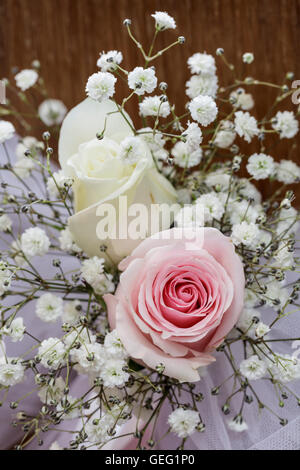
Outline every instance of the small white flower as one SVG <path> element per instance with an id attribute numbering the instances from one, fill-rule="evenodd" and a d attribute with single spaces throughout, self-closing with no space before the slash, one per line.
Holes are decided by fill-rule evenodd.
<path id="1" fill-rule="evenodd" d="M 240 108 L 244 111 L 248 111 L 254 107 L 254 102 L 253 98 L 251 94 L 245 92 L 244 88 L 239 88 L 231 93 L 230 96 L 231 100 L 233 100 L 233 106 L 236 108 Z"/>
<path id="2" fill-rule="evenodd" d="M 38 79 L 38 74 L 36 70 L 28 69 L 24 69 L 15 75 L 16 84 L 18 88 L 19 88 L 23 91 L 25 91 L 33 86 L 34 86 Z"/>
<path id="3" fill-rule="evenodd" d="M 73 179 L 69 177 L 64 174 L 63 170 L 59 170 L 58 172 L 54 172 L 52 177 L 51 175 L 47 180 L 47 189 L 50 195 L 54 198 L 61 198 L 59 189 L 60 190 L 65 189 L 71 186 L 73 182 Z"/>
<path id="4" fill-rule="evenodd" d="M 89 97 L 95 100 L 100 102 L 106 100 L 114 95 L 115 91 L 115 84 L 117 80 L 115 76 L 108 72 L 98 72 L 91 75 L 88 80 L 86 86 L 86 92 Z"/>
<path id="5" fill-rule="evenodd" d="M 155 20 L 155 25 L 157 30 L 161 31 L 169 29 L 175 29 L 176 27 L 176 23 L 173 17 L 171 17 L 168 13 L 160 11 L 158 11 L 151 15 Z"/>
<path id="6" fill-rule="evenodd" d="M 112 437 L 107 433 L 115 426 L 115 419 L 111 414 L 107 413 L 98 420 L 92 419 L 85 424 L 85 431 L 88 437 L 87 438 L 89 442 L 100 445 L 108 441 Z"/>
<path id="7" fill-rule="evenodd" d="M 297 164 L 292 161 L 288 160 L 281 160 L 276 166 L 276 179 L 281 182 L 287 184 L 291 184 L 297 182 L 300 178 L 300 168 Z"/>
<path id="8" fill-rule="evenodd" d="M 36 138 L 31 136 L 26 136 L 28 137 L 23 138 L 21 142 L 19 142 L 16 148 L 16 155 L 18 160 L 22 160 L 25 156 L 25 152 L 29 150 L 32 156 L 36 156 L 39 151 L 40 151 L 44 148 L 44 144 L 43 142 L 39 142 Z"/>
<path id="9" fill-rule="evenodd" d="M 12 322 L 3 329 L 3 333 L 9 336 L 13 342 L 23 341 L 22 340 L 26 329 L 23 323 L 23 317 L 19 317 L 14 319 L 13 318 Z"/>
<path id="10" fill-rule="evenodd" d="M 178 141 L 172 149 L 171 153 L 173 154 L 175 164 L 183 168 L 190 168 L 195 166 L 199 164 L 202 158 L 202 150 L 200 147 L 194 151 L 190 152 L 188 144 L 182 141 Z"/>
<path id="11" fill-rule="evenodd" d="M 27 262 L 24 257 L 21 246 L 20 242 L 17 240 L 11 244 L 11 248 L 12 252 L 11 256 L 14 260 L 17 266 L 24 266 Z"/>
<path id="12" fill-rule="evenodd" d="M 248 429 L 248 425 L 247 424 L 240 415 L 227 422 L 229 429 L 235 432 L 242 432 Z"/>
<path id="13" fill-rule="evenodd" d="M 260 314 L 258 310 L 251 308 L 244 308 L 240 317 L 236 325 L 236 327 L 244 333 L 245 333 L 250 337 L 255 338 L 255 330 L 257 326 L 257 322 L 260 318 Z M 255 304 L 257 300 L 256 296 L 251 303 L 251 304 Z M 250 291 L 248 290 L 248 292 L 252 292 Z"/>
<path id="14" fill-rule="evenodd" d="M 159 96 L 150 96 L 152 97 L 147 97 L 139 104 L 140 114 L 145 117 L 150 116 L 160 116 L 164 118 L 168 116 L 169 115 L 171 111 L 170 106 L 168 101 L 162 101 Z"/>
<path id="15" fill-rule="evenodd" d="M 213 99 L 209 96 L 203 96 L 199 96 L 195 98 L 190 102 L 188 106 L 190 112 L 193 119 L 201 124 L 201 125 L 206 126 L 215 120 L 218 113 L 218 109 Z"/>
<path id="16" fill-rule="evenodd" d="M 168 420 L 168 424 L 170 425 L 171 431 L 175 433 L 179 438 L 185 438 L 192 434 L 195 430 L 200 420 L 198 412 L 191 410 L 185 410 L 182 408 L 178 408 L 169 415 Z"/>
<path id="17" fill-rule="evenodd" d="M 203 74 L 199 75 L 193 75 L 186 83 L 186 92 L 187 96 L 191 99 L 195 98 L 200 95 L 205 95 L 210 97 L 215 98 L 217 93 L 218 87 L 218 80 L 217 76 L 213 76 Z"/>
<path id="18" fill-rule="evenodd" d="M 23 179 L 24 178 L 28 178 L 30 175 L 35 166 L 34 162 L 32 159 L 28 157 L 24 157 L 23 159 L 17 160 L 13 167 L 13 170 L 16 175 Z"/>
<path id="19" fill-rule="evenodd" d="M 256 325 L 255 334 L 258 338 L 261 338 L 268 334 L 270 331 L 270 330 L 269 326 L 262 322 L 260 322 Z"/>
<path id="20" fill-rule="evenodd" d="M 247 167 L 248 172 L 257 180 L 265 179 L 271 176 L 274 172 L 275 165 L 272 157 L 267 155 L 263 153 L 258 153 L 260 154 L 255 153 L 249 157 Z"/>
<path id="21" fill-rule="evenodd" d="M 261 203 L 262 198 L 261 194 L 258 190 L 249 180 L 245 178 L 241 178 L 240 180 L 239 178 L 238 191 L 240 195 L 241 195 L 246 199 L 253 199 L 255 203 Z"/>
<path id="22" fill-rule="evenodd" d="M 253 137 L 257 135 L 258 135 L 259 131 L 256 119 L 247 112 L 239 111 L 238 110 L 235 114 L 235 129 L 237 133 L 240 137 L 242 137 L 249 143 L 250 143 Z"/>
<path id="23" fill-rule="evenodd" d="M 277 251 L 274 255 L 274 259 L 279 263 L 279 266 L 284 267 L 292 267 L 295 265 L 295 261 L 293 255 L 293 253 L 289 251 L 288 244 L 285 242 L 281 242 L 278 247 Z"/>
<path id="24" fill-rule="evenodd" d="M 70 420 L 78 418 L 80 415 L 80 411 L 78 407 L 78 400 L 75 398 L 69 395 L 65 395 L 63 399 L 56 407 L 56 410 L 60 417 L 64 420 Z M 68 406 L 64 406 L 64 402 L 67 402 Z"/>
<path id="25" fill-rule="evenodd" d="M 205 179 L 205 184 L 210 187 L 212 188 L 216 188 L 216 190 L 221 191 L 227 191 L 229 186 L 230 180 L 230 175 L 229 175 L 223 172 L 225 171 L 221 169 L 214 172 L 208 174 Z"/>
<path id="26" fill-rule="evenodd" d="M 73 238 L 73 236 L 69 228 L 67 227 L 66 229 L 60 232 L 59 241 L 61 250 L 71 253 L 77 253 L 81 252 L 81 250 L 76 244 Z"/>
<path id="27" fill-rule="evenodd" d="M 0 359 L 0 385 L 6 387 L 13 386 L 23 381 L 24 377 L 25 368 L 21 365 L 17 358 L 5 358 L 3 355 Z"/>
<path id="28" fill-rule="evenodd" d="M 2 261 L 0 261 L 0 295 L 1 297 L 4 293 L 6 291 L 10 288 L 11 282 L 12 277 L 13 273 L 10 269 L 7 268 L 7 264 Z"/>
<path id="29" fill-rule="evenodd" d="M 123 57 L 122 53 L 116 50 L 112 50 L 105 53 L 101 53 L 99 58 L 97 62 L 97 66 L 101 69 L 102 72 L 113 71 L 117 69 L 116 64 L 118 65 L 122 62 L 123 58 Z"/>
<path id="30" fill-rule="evenodd" d="M 38 113 L 40 118 L 45 125 L 49 126 L 60 125 L 63 120 L 67 112 L 67 108 L 62 101 L 55 99 L 47 99 L 41 103 L 38 109 Z"/>
<path id="31" fill-rule="evenodd" d="M 140 160 L 143 155 L 144 150 L 141 144 L 141 140 L 140 137 L 132 136 L 128 136 L 121 142 L 120 147 L 121 147 L 120 152 L 120 158 L 121 158 L 130 165 L 134 165 L 135 164 Z"/>
<path id="32" fill-rule="evenodd" d="M 129 374 L 122 369 L 126 366 L 126 362 L 119 358 L 113 358 L 106 359 L 100 373 L 100 377 L 103 381 L 105 387 L 119 387 L 124 386 L 129 378 Z"/>
<path id="33" fill-rule="evenodd" d="M 36 314 L 43 322 L 53 323 L 62 315 L 63 311 L 63 301 L 61 298 L 50 293 L 42 294 L 37 301 L 36 306 Z"/>
<path id="34" fill-rule="evenodd" d="M 30 257 L 31 256 L 41 256 L 45 255 L 48 251 L 50 246 L 50 241 L 44 230 L 43 230 L 38 227 L 32 227 L 24 231 L 21 237 L 21 244 L 22 250 L 26 256 Z"/>
<path id="35" fill-rule="evenodd" d="M 241 223 L 233 226 L 231 238 L 232 238 L 234 244 L 237 245 L 242 244 L 249 247 L 254 247 L 257 241 L 257 239 L 259 235 L 259 229 L 257 225 L 253 223 L 247 223 L 245 220 Z"/>
<path id="36" fill-rule="evenodd" d="M 250 52 L 247 52 L 243 54 L 243 62 L 249 64 L 251 64 L 254 60 L 254 54 Z"/>
<path id="37" fill-rule="evenodd" d="M 293 111 L 278 111 L 276 115 L 273 119 L 272 128 L 278 131 L 280 135 L 280 139 L 285 138 L 292 138 L 298 133 L 299 127 L 299 122 L 295 117 Z"/>
<path id="38" fill-rule="evenodd" d="M 52 369 L 57 369 L 65 363 L 65 358 L 66 350 L 64 345 L 60 339 L 54 337 L 43 340 L 38 350 L 38 355 L 41 360 L 41 363 L 44 367 Z"/>
<path id="39" fill-rule="evenodd" d="M 186 140 L 187 147 L 190 152 L 197 150 L 198 150 L 203 138 L 201 129 L 199 127 L 195 122 L 190 123 L 189 121 L 187 129 L 184 131 L 182 135 Z"/>
<path id="40" fill-rule="evenodd" d="M 142 95 L 146 92 L 151 94 L 157 86 L 157 78 L 154 69 L 150 68 L 145 69 L 141 67 L 137 67 L 129 73 L 128 78 L 128 84 L 130 89 L 134 90 L 137 95 Z"/>
<path id="41" fill-rule="evenodd" d="M 8 121 L 0 120 L 0 144 L 4 143 L 7 140 L 9 140 L 14 136 L 15 130 L 14 126 Z"/>
<path id="42" fill-rule="evenodd" d="M 71 325 L 75 325 L 79 321 L 81 309 L 81 304 L 79 300 L 73 300 L 75 301 L 66 302 L 64 303 L 64 307 L 62 315 L 62 319 L 63 323 L 67 323 Z"/>
<path id="43" fill-rule="evenodd" d="M 231 122 L 227 121 L 222 121 L 222 125 L 220 129 L 216 134 L 214 141 L 214 143 L 217 147 L 222 148 L 226 148 L 230 147 L 233 143 L 236 137 L 236 132 L 235 134 L 234 128 Z"/>
<path id="44" fill-rule="evenodd" d="M 0 216 L 0 232 L 7 232 L 11 230 L 12 224 L 12 220 L 5 214 L 4 214 Z"/>
<path id="45" fill-rule="evenodd" d="M 78 349 L 72 350 L 71 356 L 73 361 L 76 362 L 75 369 L 81 374 L 100 374 L 100 371 L 102 371 L 106 360 L 105 352 L 103 346 L 97 343 L 91 343 L 89 344 L 85 343 L 85 345 Z"/>
<path id="46" fill-rule="evenodd" d="M 62 377 L 58 377 L 58 378 L 50 380 L 49 384 L 42 386 L 38 392 L 38 395 L 41 401 L 46 404 L 57 403 L 64 397 L 64 390 L 66 386 L 66 385 Z"/>
<path id="47" fill-rule="evenodd" d="M 153 131 L 154 130 L 149 127 L 145 128 L 143 128 L 138 131 L 138 134 L 141 139 L 146 143 L 152 152 L 157 152 L 163 149 L 163 148 L 165 144 L 165 140 L 161 132 L 157 131 L 153 132 Z"/>
<path id="48" fill-rule="evenodd" d="M 274 357 L 273 362 L 269 361 L 269 366 L 273 375 L 275 379 L 281 382 L 286 383 L 296 380 L 300 378 L 300 362 L 299 358 L 285 354 L 277 354 L 278 357 L 276 362 L 274 365 Z"/>
<path id="49" fill-rule="evenodd" d="M 243 376 L 247 378 L 249 380 L 257 380 L 265 376 L 267 370 L 267 366 L 265 362 L 260 359 L 257 355 L 254 355 L 244 360 L 240 363 L 240 370 Z"/>
<path id="50" fill-rule="evenodd" d="M 278 308 L 282 307 L 286 305 L 290 297 L 289 291 L 285 288 L 282 285 L 282 284 L 277 281 L 273 281 L 267 284 L 267 290 L 264 297 L 268 306 L 274 307 L 274 304 L 276 304 Z"/>
<path id="51" fill-rule="evenodd" d="M 219 220 L 221 219 L 224 213 L 224 206 L 220 200 L 214 192 L 210 192 L 199 197 L 196 201 L 196 209 L 198 213 L 204 213 L 204 222 L 210 222 L 214 219 Z"/>
<path id="52" fill-rule="evenodd" d="M 255 223 L 259 215 L 260 209 L 262 211 L 261 206 L 257 206 L 249 205 L 249 201 L 243 200 L 240 202 L 233 201 L 230 205 L 230 220 L 232 225 L 241 224 L 244 220 L 248 223 Z"/>
<path id="53" fill-rule="evenodd" d="M 127 357 L 127 354 L 120 339 L 118 335 L 117 330 L 113 330 L 112 332 L 106 334 L 104 342 L 104 347 L 108 355 L 108 357 L 114 357 L 118 358 L 123 359 Z"/>
<path id="54" fill-rule="evenodd" d="M 81 270 L 82 276 L 85 280 L 88 283 L 92 285 L 95 282 L 101 277 L 104 271 L 104 266 L 105 262 L 104 258 L 99 258 L 95 256 L 91 258 L 84 261 L 83 262 L 81 266 Z"/>
<path id="55" fill-rule="evenodd" d="M 205 74 L 209 76 L 214 76 L 216 72 L 216 69 L 215 60 L 213 56 L 205 53 L 195 53 L 189 58 L 187 62 L 192 74 Z"/>
<path id="56" fill-rule="evenodd" d="M 297 222 L 298 212 L 292 207 L 288 208 L 290 209 L 282 209 L 280 210 L 279 219 L 280 219 L 278 224 L 277 225 L 277 230 L 278 234 L 281 234 L 286 232 L 286 234 L 290 233 L 294 233 L 298 231 L 299 222 Z"/>

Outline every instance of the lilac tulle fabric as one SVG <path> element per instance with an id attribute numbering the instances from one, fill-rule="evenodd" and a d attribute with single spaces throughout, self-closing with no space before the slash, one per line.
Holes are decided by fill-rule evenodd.
<path id="1" fill-rule="evenodd" d="M 300 449 L 300 409 L 292 396 L 284 402 L 284 408 L 279 408 L 277 399 L 272 386 L 269 382 L 261 380 L 252 384 L 261 399 L 281 416 L 289 420 L 287 425 L 283 427 L 279 424 L 279 420 L 265 409 L 258 411 L 257 404 L 245 405 L 244 412 L 244 417 L 248 425 L 248 430 L 241 433 L 236 433 L 229 430 L 226 421 L 235 416 L 239 409 L 241 401 L 241 396 L 232 401 L 231 414 L 227 417 L 222 413 L 221 408 L 226 398 L 231 392 L 231 381 L 223 386 L 219 395 L 215 396 L 211 395 L 211 389 L 220 384 L 232 373 L 228 362 L 222 353 L 216 353 L 217 361 L 207 369 L 206 376 L 196 385 L 196 390 L 204 395 L 204 400 L 199 406 L 202 419 L 206 426 L 205 433 L 196 432 L 187 440 L 186 449 L 197 450 L 228 450 L 233 449 L 250 450 L 271 450 L 275 449 L 288 450 L 295 450 Z M 27 412 L 34 415 L 40 408 L 40 401 L 36 392 L 19 405 L 19 409 L 15 411 L 9 408 L 9 401 L 15 401 L 35 388 L 33 373 L 26 373 L 26 381 L 16 386 L 10 391 L 9 399 L 0 409 L 0 449 L 10 449 L 17 443 L 22 435 L 21 431 L 11 425 L 15 412 L 23 409 Z M 21 314 L 28 331 L 41 340 L 50 336 L 61 336 L 61 323 L 50 325 L 41 321 L 34 313 L 34 301 L 23 309 Z M 39 447 L 35 439 L 26 449 L 48 449 L 55 440 L 61 447 L 68 447 L 71 435 L 58 429 L 75 431 L 81 428 L 80 420 L 73 419 L 64 422 L 54 430 L 49 431 L 40 436 L 44 443 Z M 158 440 L 168 429 L 167 420 L 171 409 L 165 404 L 158 421 L 155 439 L 158 443 L 158 449 L 175 449 L 181 443 L 173 434 L 169 434 L 164 440 Z M 277 327 L 271 331 L 273 337 L 292 337 L 299 336 L 300 326 L 299 312 L 277 323 Z M 32 347 L 33 343 L 32 339 L 27 336 L 19 343 L 6 342 L 8 356 L 17 356 Z M 71 385 L 71 395 L 78 398 L 86 389 L 86 377 L 73 374 Z M 49 277 L 53 275 L 54 269 L 51 264 L 49 255 L 36 261 L 41 272 Z M 134 448 L 135 444 L 134 440 L 123 439 L 122 441 L 115 440 L 105 447 L 111 449 L 128 448 Z M 271 309 L 261 309 L 261 319 L 267 323 L 275 317 Z M 291 354 L 290 343 L 276 343 L 276 351 Z M 66 255 L 63 259 L 63 265 L 65 270 L 71 269 L 74 265 L 74 260 Z M 7 144 L 12 162 L 15 160 L 14 151 L 17 141 L 13 139 Z M 0 173 L 0 182 L 11 182 L 12 178 L 7 170 Z M 30 189 L 38 194 L 40 182 L 30 179 Z M 299 394 L 300 386 L 299 381 L 287 385 L 295 392 Z M 4 150 L 0 144 L 0 162 L 6 161 Z M 182 395 L 182 403 L 189 400 Z M 134 422 L 126 426 L 134 429 Z M 293 274 L 292 278 L 298 278 L 297 274 Z M 5 245 L 1 244 L 1 249 L 5 249 Z M 238 347 L 235 352 L 239 357 Z M 18 223 L 15 219 L 15 229 Z"/>

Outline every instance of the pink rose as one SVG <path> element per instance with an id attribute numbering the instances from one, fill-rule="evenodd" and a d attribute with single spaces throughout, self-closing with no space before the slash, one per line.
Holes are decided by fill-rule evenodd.
<path id="1" fill-rule="evenodd" d="M 105 299 L 108 309 L 110 327 L 116 328 L 126 350 L 132 358 L 154 369 L 161 363 L 165 366 L 164 374 L 182 381 L 199 381 L 198 368 L 209 364 L 215 360 L 210 353 L 220 344 L 236 323 L 243 307 L 244 289 L 244 277 L 243 266 L 230 239 L 214 228 L 199 229 L 195 232 L 190 229 L 175 228 L 155 235 L 141 242 L 131 255 L 122 261 L 119 266 L 123 272 L 115 295 L 106 294 Z M 194 241 L 190 242 L 193 235 Z"/>

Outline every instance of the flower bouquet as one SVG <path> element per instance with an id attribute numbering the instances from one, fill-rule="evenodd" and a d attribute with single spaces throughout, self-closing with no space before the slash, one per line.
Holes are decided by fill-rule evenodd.
<path id="1" fill-rule="evenodd" d="M 215 362 L 227 361 L 231 372 L 211 388 L 211 394 L 222 396 L 221 417 L 232 432 L 247 430 L 246 409 L 250 407 L 273 415 L 282 426 L 287 423 L 282 407 L 288 397 L 296 408 L 299 398 L 291 382 L 300 379 L 299 326 L 288 336 L 280 326 L 299 315 L 297 237 L 299 216 L 292 204 L 295 196 L 289 186 L 300 181 L 300 168 L 288 158 L 276 163 L 268 151 L 268 136 L 293 140 L 300 126 L 293 112 L 278 109 L 293 93 L 291 72 L 282 85 L 237 77 L 222 48 L 216 51 L 217 61 L 234 73 L 232 84 L 219 87 L 214 56 L 197 52 L 186 61 L 192 75 L 186 84 L 187 103 L 184 114 L 178 115 L 166 82 L 158 82 L 154 61 L 186 40 L 182 36 L 161 51 L 157 45 L 161 34 L 176 27 L 174 19 L 165 12 L 156 12 L 153 16 L 154 36 L 148 53 L 135 36 L 129 19 L 123 22 L 133 43 L 141 53 L 141 64 L 132 70 L 123 69 L 121 51 L 102 53 L 96 64 L 100 70 L 89 77 L 86 86 L 87 98 L 68 113 L 63 103 L 48 97 L 38 61 L 5 82 L 8 93 L 15 93 L 29 112 L 18 111 L 9 101 L 1 107 L 0 135 L 1 153 L 1 249 L 0 282 L 1 308 L 0 339 L 0 414 L 10 406 L 17 439 L 16 449 L 42 444 L 46 434 L 56 430 L 67 436 L 67 443 L 53 442 L 52 449 L 163 448 L 165 436 L 175 433 L 174 448 L 184 449 L 190 435 L 206 431 L 202 411 L 207 398 L 200 390 Z M 257 86 L 273 87 L 277 93 L 273 106 L 263 115 L 255 118 L 251 111 L 256 104 L 250 91 Z M 14 125 L 6 119 L 12 117 L 29 132 L 27 117 L 30 113 L 47 127 L 41 141 L 27 135 L 14 145 Z M 278 183 L 271 197 L 264 199 L 254 183 L 261 180 Z M 114 99 L 116 82 L 126 81 L 129 92 L 120 103 Z M 60 166 L 57 170 L 51 140 L 59 132 L 58 157 Z M 133 121 L 126 110 L 129 100 L 137 103 L 137 111 Z M 31 90 L 43 97 L 37 109 L 32 105 Z M 263 380 L 268 387 L 268 395 L 260 396 L 257 385 Z M 255 55 L 246 52 L 241 59 L 250 65 Z M 33 395 L 38 399 L 33 410 L 29 403 Z M 257 152 L 246 152 L 251 141 Z M 74 385 L 80 377 L 80 393 Z M 223 393 L 225 385 L 232 391 Z"/>

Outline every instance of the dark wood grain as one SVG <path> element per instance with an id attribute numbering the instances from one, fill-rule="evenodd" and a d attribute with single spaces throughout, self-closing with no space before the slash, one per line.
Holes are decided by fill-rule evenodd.
<path id="1" fill-rule="evenodd" d="M 122 50 L 124 57 L 124 66 L 130 68 L 142 63 L 139 51 L 133 47 L 122 22 L 124 18 L 131 17 L 133 30 L 137 37 L 149 46 L 153 32 L 153 20 L 148 16 L 156 10 L 165 10 L 175 17 L 178 27 L 176 31 L 169 31 L 159 36 L 159 45 L 164 46 L 179 35 L 186 36 L 186 44 L 159 59 L 156 64 L 159 79 L 169 81 L 169 95 L 176 98 L 178 109 L 184 101 L 184 83 L 189 75 L 186 65 L 187 58 L 196 51 L 214 53 L 217 47 L 223 47 L 230 62 L 235 63 L 238 75 L 242 77 L 249 75 L 261 80 L 283 83 L 286 72 L 294 71 L 296 79 L 300 79 L 300 0 L 0 0 L 0 72 L 2 76 L 11 76 L 11 68 L 16 65 L 21 68 L 30 66 L 32 60 L 37 58 L 41 61 L 43 74 L 50 95 L 62 99 L 69 108 L 84 98 L 84 88 L 88 76 L 96 70 L 96 61 L 100 51 L 112 49 Z M 263 116 L 267 107 L 274 101 L 275 90 L 256 87 L 256 107 L 254 113 L 258 118 Z M 277 158 L 288 157 L 290 141 L 280 141 L 270 141 L 272 155 Z M 218 59 L 218 71 L 221 84 L 229 84 L 230 74 Z M 250 67 L 242 63 L 241 57 L 244 51 L 254 51 L 255 61 Z M 297 110 L 289 100 L 284 108 Z M 121 85 L 118 92 L 120 98 L 125 92 L 125 88 Z M 295 160 L 300 160 L 297 148 L 292 155 Z M 264 185 L 264 191 L 274 190 Z"/>

